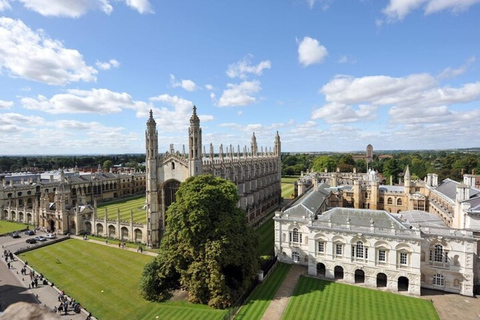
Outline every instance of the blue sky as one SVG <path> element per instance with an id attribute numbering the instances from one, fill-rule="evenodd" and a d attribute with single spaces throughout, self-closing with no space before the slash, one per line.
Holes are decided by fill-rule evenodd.
<path id="1" fill-rule="evenodd" d="M 84 0 L 0 0 L 0 155 L 21 154 L 72 154 L 141 153 L 145 150 L 144 134 L 148 111 L 153 109 L 159 132 L 159 151 L 166 152 L 172 142 L 179 151 L 186 142 L 187 129 L 193 104 L 197 106 L 203 129 L 203 145 L 226 146 L 248 145 L 254 131 L 260 146 L 273 147 L 275 133 L 279 130 L 283 151 L 344 151 L 363 150 L 369 142 L 376 149 L 431 149 L 477 147 L 480 140 L 480 81 L 479 77 L 480 41 L 480 0 L 352 0 L 214 1 Z"/>

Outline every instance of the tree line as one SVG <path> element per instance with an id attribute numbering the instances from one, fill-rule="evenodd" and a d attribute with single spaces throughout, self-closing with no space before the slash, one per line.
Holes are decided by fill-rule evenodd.
<path id="1" fill-rule="evenodd" d="M 439 151 L 433 150 L 431 151 L 393 152 L 383 156 L 374 155 L 373 160 L 369 164 L 363 159 L 354 159 L 353 154 L 327 154 L 323 155 L 307 154 L 282 154 L 282 176 L 299 175 L 307 170 L 321 172 L 325 171 L 332 172 L 338 168 L 340 172 L 352 172 L 355 168 L 357 172 L 365 172 L 369 169 L 379 171 L 388 182 L 391 175 L 395 184 L 403 175 L 405 169 L 408 165 L 413 179 L 423 179 L 429 173 L 435 173 L 439 175 L 439 179 L 451 178 L 458 181 L 462 179 L 462 174 L 475 172 L 480 175 L 480 150 L 470 150 L 466 151 L 450 150 L 441 150 Z"/>

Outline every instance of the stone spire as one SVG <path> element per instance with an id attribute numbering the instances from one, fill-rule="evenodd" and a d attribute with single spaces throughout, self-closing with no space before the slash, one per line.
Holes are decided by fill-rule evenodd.
<path id="1" fill-rule="evenodd" d="M 257 156 L 257 143 L 255 134 L 254 131 L 251 139 L 251 149 L 252 155 L 253 157 Z"/>

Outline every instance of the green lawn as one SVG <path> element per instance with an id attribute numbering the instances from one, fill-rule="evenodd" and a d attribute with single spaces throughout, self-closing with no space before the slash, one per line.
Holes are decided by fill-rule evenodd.
<path id="1" fill-rule="evenodd" d="M 28 225 L 20 223 L 10 222 L 11 221 L 0 220 L 0 235 L 2 235 L 10 233 L 14 231 L 17 231 L 26 229 L 28 226 Z"/>
<path id="2" fill-rule="evenodd" d="M 302 319 L 343 319 L 390 320 L 397 319 L 401 320 L 432 319 L 439 319 L 431 302 L 426 300 L 402 295 L 354 286 L 305 277 L 301 277 L 299 282 L 285 312 L 283 319 L 286 320 L 293 319 L 297 320 Z"/>
<path id="3" fill-rule="evenodd" d="M 120 210 L 120 219 L 123 221 L 130 221 L 130 214 L 132 209 L 134 222 L 141 223 L 146 223 L 146 210 L 143 208 L 145 204 L 146 198 L 144 195 L 143 197 L 132 199 L 115 201 L 115 202 L 98 206 L 97 209 L 98 218 L 103 220 L 105 213 L 105 209 L 107 209 L 109 219 L 117 219 L 117 214 L 119 208 Z"/>
<path id="4" fill-rule="evenodd" d="M 216 310 L 204 305 L 196 305 L 181 301 L 160 303 L 149 302 L 141 298 L 138 292 L 139 282 L 144 265 L 153 259 L 153 257 L 79 240 L 72 239 L 28 252 L 20 255 L 23 260 L 27 260 L 32 267 L 73 297 L 99 319 L 221 319 L 226 312 L 222 310 Z"/>
<path id="5" fill-rule="evenodd" d="M 292 265 L 278 263 L 276 268 L 272 272 L 265 282 L 257 287 L 250 296 L 243 307 L 239 311 L 234 319 L 243 320 L 248 320 L 261 319 L 264 313 L 268 307 L 271 301 L 274 297 L 278 289 L 281 285 Z"/>
<path id="6" fill-rule="evenodd" d="M 145 245 L 137 243 L 126 242 L 121 240 L 109 238 L 108 239 L 109 244 L 116 245 L 120 243 L 125 243 L 125 247 L 136 249 L 141 245 L 143 249 L 143 251 L 150 251 L 155 253 L 159 253 L 159 249 L 148 249 Z M 88 235 L 88 239 L 96 240 L 98 241 L 105 242 L 107 239 L 103 237 Z"/>
<path id="7" fill-rule="evenodd" d="M 265 221 L 262 225 L 258 227 L 255 231 L 257 233 L 259 242 L 258 249 L 258 253 L 260 256 L 267 255 L 274 255 L 274 222 L 272 216 Z"/>
<path id="8" fill-rule="evenodd" d="M 282 197 L 285 199 L 291 199 L 294 192 L 294 182 L 298 180 L 298 177 L 282 177 L 281 180 Z"/>

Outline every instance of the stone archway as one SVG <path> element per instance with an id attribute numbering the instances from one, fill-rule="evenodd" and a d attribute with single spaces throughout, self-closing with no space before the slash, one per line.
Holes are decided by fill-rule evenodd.
<path id="1" fill-rule="evenodd" d="M 409 279 L 407 278 L 408 277 L 402 276 L 398 278 L 398 291 L 408 291 L 409 287 Z"/>
<path id="2" fill-rule="evenodd" d="M 92 232 L 92 224 L 88 221 L 86 221 L 85 224 L 85 231 L 89 234 L 93 233 Z"/>
<path id="3" fill-rule="evenodd" d="M 334 271 L 334 277 L 337 281 L 338 280 L 344 279 L 344 271 L 343 267 L 339 266 L 335 266 Z"/>
<path id="4" fill-rule="evenodd" d="M 27 216 L 26 224 L 27 222 L 27 224 L 31 224 L 33 223 L 32 218 L 32 214 L 28 213 Z"/>
<path id="5" fill-rule="evenodd" d="M 24 213 L 23 212 L 19 212 L 19 222 L 24 222 Z"/>
<path id="6" fill-rule="evenodd" d="M 180 182 L 176 180 L 169 180 L 164 183 L 163 188 L 165 211 L 166 212 L 171 204 L 176 201 L 176 193 L 178 190 L 180 186 Z M 164 218 L 166 221 L 166 216 Z"/>
<path id="7" fill-rule="evenodd" d="M 376 285 L 378 287 L 387 287 L 387 275 L 384 273 L 379 273 L 377 274 Z"/>
<path id="8" fill-rule="evenodd" d="M 104 232 L 103 228 L 104 229 L 102 224 L 98 223 L 96 228 L 97 230 L 97 236 L 104 236 Z"/>
<path id="9" fill-rule="evenodd" d="M 122 227 L 121 230 L 121 240 L 128 240 L 129 232 L 127 227 Z"/>
<path id="10" fill-rule="evenodd" d="M 55 221 L 52 219 L 51 218 L 48 222 L 50 232 L 53 232 L 51 233 L 55 232 L 56 228 L 55 225 Z"/>
<path id="11" fill-rule="evenodd" d="M 74 221 L 70 221 L 70 224 L 69 233 L 74 234 L 76 234 L 76 225 Z"/>
<path id="12" fill-rule="evenodd" d="M 108 227 L 108 237 L 115 238 L 116 236 L 116 231 L 115 226 L 111 225 L 109 226 Z"/>
<path id="13" fill-rule="evenodd" d="M 142 242 L 142 231 L 139 229 L 135 229 L 134 233 L 135 235 L 135 239 L 134 237 L 135 242 Z"/>
<path id="14" fill-rule="evenodd" d="M 354 279 L 355 277 L 355 283 L 364 283 L 365 281 L 365 272 L 363 270 L 359 269 L 358 268 L 355 272 Z"/>
<path id="15" fill-rule="evenodd" d="M 317 263 L 317 275 L 320 276 L 326 277 L 325 276 L 326 272 L 326 268 L 325 264 L 321 263 Z"/>

